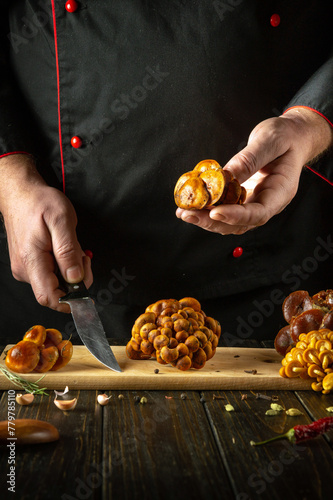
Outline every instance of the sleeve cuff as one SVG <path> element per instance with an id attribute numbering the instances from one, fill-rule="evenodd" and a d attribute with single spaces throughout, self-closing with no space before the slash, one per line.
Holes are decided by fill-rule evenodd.
<path id="1" fill-rule="evenodd" d="M 10 156 L 11 155 L 20 154 L 24 154 L 29 156 L 33 158 L 35 156 L 31 154 L 31 153 L 23 151 L 12 151 L 14 152 L 9 152 L 1 155 L 0 153 L 0 159 L 4 157 Z"/>
<path id="2" fill-rule="evenodd" d="M 333 127 L 333 123 L 322 113 L 316 109 L 309 106 L 301 105 L 294 105 L 296 106 L 291 106 L 284 110 L 283 114 L 292 109 L 294 109 L 301 108 L 310 110 L 316 113 L 326 120 L 329 124 L 332 128 Z"/>

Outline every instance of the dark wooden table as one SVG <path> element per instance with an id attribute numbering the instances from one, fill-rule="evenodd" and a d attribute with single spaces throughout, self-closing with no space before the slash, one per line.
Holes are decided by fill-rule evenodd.
<path id="1" fill-rule="evenodd" d="M 96 390 L 70 391 L 70 397 L 78 397 L 78 403 L 74 411 L 62 412 L 53 405 L 53 391 L 47 396 L 37 396 L 31 406 L 22 407 L 16 404 L 16 418 L 34 418 L 48 421 L 57 427 L 60 433 L 60 440 L 53 443 L 16 447 L 15 481 L 16 485 L 15 494 L 7 492 L 8 452 L 5 446 L 1 448 L 0 468 L 1 478 L 1 498 L 45 500 L 101 499 L 131 500 L 162 499 L 183 500 L 187 498 L 208 499 L 277 499 L 332 500 L 333 480 L 333 432 L 298 445 L 292 445 L 286 441 L 278 441 L 262 447 L 251 447 L 250 440 L 258 441 L 286 431 L 297 424 L 306 424 L 325 416 L 333 416 L 325 409 L 333 405 L 333 394 L 325 395 L 311 391 L 264 391 L 265 396 L 278 396 L 278 403 L 287 409 L 293 407 L 302 411 L 303 416 L 289 417 L 283 412 L 275 417 L 264 415 L 272 402 L 268 399 L 257 398 L 253 391 L 108 391 L 112 396 L 109 405 L 102 407 L 97 403 L 97 395 L 102 391 Z M 8 392 L 2 391 L 0 405 L 0 421 L 7 418 Z M 136 403 L 134 396 L 147 397 L 147 404 Z M 224 408 L 229 402 L 236 410 L 230 413 Z M 254 347 L 256 343 L 252 342 L 244 346 Z M 181 398 L 182 393 L 186 394 L 186 399 Z"/>

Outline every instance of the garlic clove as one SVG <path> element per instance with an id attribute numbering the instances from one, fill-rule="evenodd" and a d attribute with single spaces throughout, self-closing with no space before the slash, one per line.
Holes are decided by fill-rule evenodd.
<path id="1" fill-rule="evenodd" d="M 99 394 L 97 397 L 97 401 L 100 405 L 104 406 L 108 404 L 110 399 L 113 396 L 108 396 L 105 394 Z"/>
<path id="2" fill-rule="evenodd" d="M 62 392 L 54 390 L 54 392 L 56 395 L 56 397 L 61 396 L 63 396 L 69 392 L 69 388 L 67 385 L 64 390 L 65 391 L 60 391 Z"/>
<path id="3" fill-rule="evenodd" d="M 74 409 L 76 406 L 77 402 L 77 398 L 75 398 L 71 400 L 60 400 L 56 399 L 55 398 L 54 403 L 60 410 L 65 411 L 74 410 Z"/>
<path id="4" fill-rule="evenodd" d="M 21 405 L 29 405 L 33 402 L 34 398 L 34 396 L 32 393 L 28 393 L 26 394 L 17 394 L 15 400 L 16 398 L 16 402 Z"/>

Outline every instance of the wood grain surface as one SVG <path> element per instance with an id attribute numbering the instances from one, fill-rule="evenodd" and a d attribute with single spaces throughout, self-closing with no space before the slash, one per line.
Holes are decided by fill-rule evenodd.
<path id="1" fill-rule="evenodd" d="M 74 411 L 61 411 L 53 404 L 54 394 L 37 395 L 30 406 L 15 405 L 15 419 L 34 418 L 49 422 L 59 429 L 60 438 L 58 442 L 35 445 L 17 446 L 15 462 L 16 476 L 16 492 L 6 495 L 5 486 L 9 469 L 7 447 L 2 447 L 0 455 L 0 474 L 3 486 L 2 498 L 14 497 L 23 500 L 119 499 L 126 500 L 183 500 L 187 498 L 218 500 L 277 500 L 292 498 L 296 500 L 330 500 L 332 496 L 333 431 L 297 445 L 292 445 L 285 441 L 276 441 L 264 447 L 252 447 L 249 441 L 266 439 L 287 431 L 290 427 L 331 415 L 327 409 L 333 406 L 333 393 L 326 395 L 309 390 L 202 390 L 157 390 L 139 389 L 106 391 L 111 398 L 109 404 L 103 407 L 97 403 L 98 390 L 81 390 L 70 387 L 70 392 L 65 398 L 77 397 L 78 403 Z M 273 398 L 285 409 L 294 408 L 301 410 L 301 415 L 289 417 L 284 410 L 275 416 L 266 416 Z M 247 340 L 243 349 L 234 350 L 240 358 L 231 358 L 236 375 L 242 365 L 236 365 L 246 353 L 245 347 L 254 348 L 259 347 L 258 343 Z M 162 377 L 166 368 L 178 375 L 178 370 L 148 362 L 150 377 Z M 280 361 L 271 350 L 264 351 L 264 362 L 277 372 Z M 0 391 L 0 415 L 5 419 L 8 413 L 8 391 Z M 83 363 L 89 375 L 91 369 L 91 361 Z M 198 377 L 198 372 L 191 370 L 186 377 Z M 234 407 L 234 411 L 225 411 L 228 403 Z M 157 365 L 161 374 L 152 374 Z M 139 403 L 142 396 L 146 397 L 146 404 Z M 227 357 L 227 351 L 222 348 L 221 355 Z M 125 359 L 123 368 L 130 366 Z M 116 357 L 122 358 L 115 348 Z M 74 369 L 68 365 L 67 373 Z M 253 379 L 258 375 L 245 375 Z M 140 362 L 133 363 L 133 370 Z"/>
<path id="2" fill-rule="evenodd" d="M 40 384 L 49 389 L 63 389 L 66 385 L 74 389 L 118 389 L 177 390 L 187 389 L 196 390 L 235 390 L 246 389 L 263 390 L 267 389 L 296 390 L 311 390 L 311 380 L 303 380 L 299 378 L 286 379 L 279 376 L 279 369 L 281 365 L 281 356 L 272 348 L 219 347 L 214 357 L 208 361 L 203 369 L 199 370 L 193 369 L 183 372 L 170 365 L 161 365 L 153 359 L 142 361 L 127 359 L 124 346 L 114 346 L 112 349 L 123 373 L 118 373 L 108 369 L 98 362 L 89 352 L 85 346 L 74 346 L 73 358 L 67 366 L 57 372 L 47 372 Z M 16 387 L 0 372 L 0 389 L 8 389 Z M 30 373 L 23 375 L 26 380 L 37 381 L 42 374 Z M 4 366 L 5 352 L 12 346 L 8 345 L 2 354 L 0 360 L 0 365 Z M 256 370 L 255 375 L 244 371 Z M 155 368 L 160 371 L 155 374 Z"/>

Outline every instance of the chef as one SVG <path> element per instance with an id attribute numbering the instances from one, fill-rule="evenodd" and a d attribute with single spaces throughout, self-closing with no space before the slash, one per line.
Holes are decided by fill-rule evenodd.
<path id="1" fill-rule="evenodd" d="M 286 294 L 301 288 L 313 293 L 332 286 L 332 200 L 333 162 L 331 149 L 333 120 L 331 22 L 332 2 L 213 0 L 176 1 L 104 0 L 19 0 L 1 5 L 0 116 L 0 210 L 4 222 L 0 234 L 0 303 L 1 335 L 17 339 L 36 322 L 76 337 L 67 306 L 58 302 L 63 293 L 59 288 L 57 271 L 70 283 L 84 279 L 91 292 L 108 337 L 130 337 L 132 323 L 147 305 L 159 299 L 192 296 L 201 301 L 203 310 L 220 321 L 227 345 L 242 345 L 245 339 L 273 338 L 284 322 L 280 306 Z M 179 177 L 205 158 L 215 159 L 251 190 L 245 206 L 221 206 L 205 212 L 176 210 L 172 192 Z"/>

